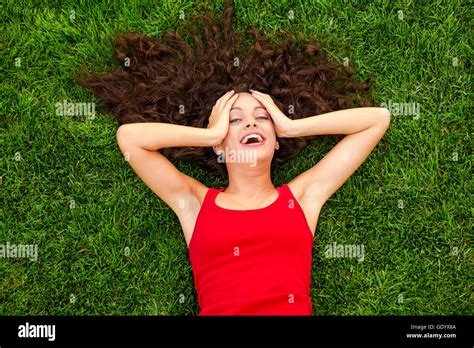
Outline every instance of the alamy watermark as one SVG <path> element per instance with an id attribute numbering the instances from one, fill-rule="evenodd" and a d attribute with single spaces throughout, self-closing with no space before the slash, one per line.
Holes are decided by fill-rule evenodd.
<path id="1" fill-rule="evenodd" d="M 23 325 L 19 325 L 18 330 L 18 338 L 46 338 L 50 341 L 55 341 L 55 325 L 53 324 L 45 325 L 31 324 L 27 322 Z"/>
<path id="2" fill-rule="evenodd" d="M 56 116 L 88 116 L 89 119 L 94 119 L 95 115 L 95 103 L 91 102 L 85 102 L 79 103 L 69 102 L 66 100 L 64 100 L 55 104 L 56 110 Z"/>
<path id="3" fill-rule="evenodd" d="M 28 258 L 32 261 L 37 261 L 38 256 L 37 249 L 37 244 L 32 245 L 16 244 L 11 244 L 8 242 L 5 244 L 0 244 L 0 258 Z"/>
<path id="4" fill-rule="evenodd" d="M 389 110 L 392 116 L 413 116 L 413 120 L 420 118 L 420 107 L 419 103 L 400 103 L 389 100 L 388 103 L 383 102 L 379 106 Z"/>
<path id="5" fill-rule="evenodd" d="M 364 245 L 362 244 L 358 245 L 354 244 L 338 244 L 335 242 L 332 244 L 327 244 L 325 247 L 325 256 L 329 258 L 357 258 L 358 262 L 362 262 L 365 258 L 364 253 Z"/>
<path id="6" fill-rule="evenodd" d="M 225 151 L 221 151 L 217 158 L 217 163 L 249 163 L 251 167 L 255 167 L 257 163 L 257 151 L 255 150 L 247 149 L 243 150 L 239 149 L 227 149 L 227 147 Z"/>

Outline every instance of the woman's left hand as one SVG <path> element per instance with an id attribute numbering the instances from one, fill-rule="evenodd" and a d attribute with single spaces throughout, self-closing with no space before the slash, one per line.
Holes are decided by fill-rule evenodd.
<path id="1" fill-rule="evenodd" d="M 277 137 L 283 138 L 284 137 L 290 137 L 289 132 L 293 123 L 293 121 L 284 114 L 281 111 L 268 94 L 263 93 L 250 89 L 252 96 L 262 103 L 270 115 L 273 121 Z"/>

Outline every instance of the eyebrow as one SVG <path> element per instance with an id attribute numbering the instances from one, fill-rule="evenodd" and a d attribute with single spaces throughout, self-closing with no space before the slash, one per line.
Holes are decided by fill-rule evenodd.
<path id="1" fill-rule="evenodd" d="M 242 110 L 242 108 L 238 107 L 234 107 L 229 110 L 231 111 L 235 109 L 243 111 Z M 259 109 L 259 108 L 265 110 L 266 112 L 266 109 L 264 107 L 258 106 L 254 108 L 254 110 Z"/>

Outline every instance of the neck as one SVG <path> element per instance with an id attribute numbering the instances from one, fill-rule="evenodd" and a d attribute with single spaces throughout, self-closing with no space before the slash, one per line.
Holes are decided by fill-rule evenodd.
<path id="1" fill-rule="evenodd" d="M 229 184 L 225 192 L 235 194 L 242 197 L 258 197 L 275 191 L 275 188 L 272 182 L 271 177 L 270 162 L 266 165 L 261 165 L 253 167 L 240 165 L 228 166 L 227 168 L 229 179 Z"/>

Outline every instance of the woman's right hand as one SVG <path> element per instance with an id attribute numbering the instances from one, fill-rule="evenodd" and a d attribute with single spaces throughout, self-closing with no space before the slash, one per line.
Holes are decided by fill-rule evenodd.
<path id="1" fill-rule="evenodd" d="M 235 90 L 231 90 L 218 99 L 215 105 L 214 105 L 209 119 L 207 128 L 211 129 L 219 141 L 218 143 L 220 144 L 226 136 L 228 131 L 229 125 L 229 117 L 230 110 L 233 104 L 239 95 L 235 94 Z"/>

